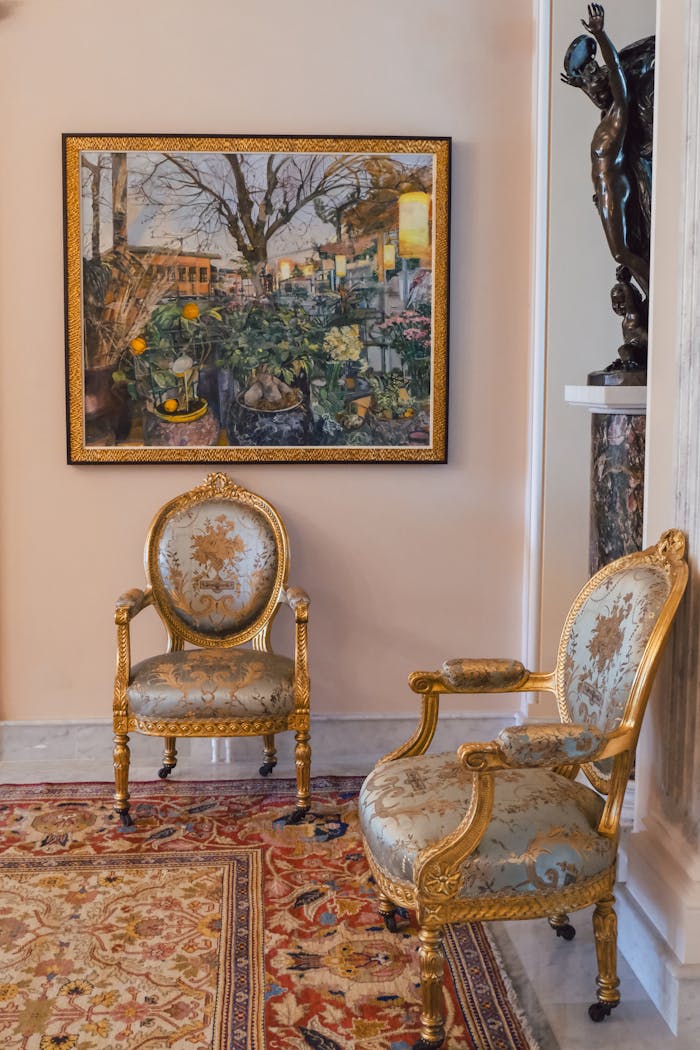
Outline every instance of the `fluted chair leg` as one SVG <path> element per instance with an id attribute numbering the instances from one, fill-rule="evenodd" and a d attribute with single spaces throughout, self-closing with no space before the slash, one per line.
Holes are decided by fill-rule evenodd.
<path id="1" fill-rule="evenodd" d="M 548 921 L 550 926 L 555 932 L 557 937 L 561 937 L 570 942 L 575 936 L 576 931 L 569 921 L 569 916 L 565 913 L 559 913 L 549 917 Z"/>
<path id="2" fill-rule="evenodd" d="M 123 827 L 130 827 L 134 825 L 130 813 L 128 783 L 130 759 L 130 750 L 128 744 L 128 735 L 124 733 L 117 733 L 114 737 L 114 746 L 113 755 L 115 782 L 114 807 Z"/>
<path id="3" fill-rule="evenodd" d="M 436 1050 L 443 1045 L 445 1037 L 445 1024 L 443 1010 L 444 957 L 441 943 L 442 927 L 426 926 L 421 925 L 419 932 L 420 946 L 419 951 L 422 1007 L 421 1014 L 421 1038 L 413 1045 L 413 1050 Z"/>
<path id="4" fill-rule="evenodd" d="M 309 744 L 310 734 L 308 729 L 301 729 L 296 732 L 295 758 L 297 787 L 297 807 L 287 820 L 288 823 L 301 823 L 310 807 L 310 774 L 311 748 Z"/>
<path id="5" fill-rule="evenodd" d="M 264 759 L 263 764 L 259 767 L 259 772 L 261 776 L 265 777 L 269 775 L 277 764 L 277 752 L 274 734 L 263 734 L 264 750 Z"/>
<path id="6" fill-rule="evenodd" d="M 164 738 L 164 746 L 163 763 L 158 772 L 158 776 L 162 779 L 166 779 L 177 764 L 177 759 L 176 738 L 168 736 Z"/>
<path id="7" fill-rule="evenodd" d="M 379 892 L 377 900 L 378 902 L 378 910 L 384 922 L 385 926 L 388 931 L 393 933 L 397 932 L 396 914 L 397 908 L 393 901 Z"/>
<path id="8" fill-rule="evenodd" d="M 597 902 L 594 910 L 593 921 L 598 969 L 597 985 L 598 989 L 597 995 L 598 1001 L 590 1006 L 588 1011 L 590 1019 L 597 1022 L 604 1020 L 620 1002 L 619 983 L 617 972 L 617 918 L 613 908 L 615 897 L 611 895 Z"/>

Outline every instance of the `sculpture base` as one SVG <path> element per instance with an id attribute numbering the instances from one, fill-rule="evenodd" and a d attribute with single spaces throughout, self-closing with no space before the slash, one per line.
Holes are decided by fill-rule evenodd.
<path id="1" fill-rule="evenodd" d="M 594 371 L 588 374 L 588 386 L 646 386 L 647 378 L 647 374 L 645 370 L 635 369 L 607 369 Z"/>
<path id="2" fill-rule="evenodd" d="M 642 548 L 645 438 L 645 415 L 626 411 L 621 399 L 620 406 L 594 411 L 591 418 L 591 488 L 589 565 L 591 574 L 614 559 Z M 646 384 L 646 371 L 621 369 L 592 372 L 588 377 L 588 385 L 595 387 L 640 387 Z M 611 400 L 616 400 L 611 390 Z"/>

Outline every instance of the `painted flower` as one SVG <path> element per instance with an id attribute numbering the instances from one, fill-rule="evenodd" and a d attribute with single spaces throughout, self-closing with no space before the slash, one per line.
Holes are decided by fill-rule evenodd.
<path id="1" fill-rule="evenodd" d="M 334 326 L 327 333 L 324 340 L 324 349 L 334 361 L 355 361 L 359 359 L 362 351 L 362 343 L 359 337 L 359 326 L 355 324 L 341 328 Z"/>
<path id="2" fill-rule="evenodd" d="M 180 377 L 187 375 L 192 371 L 194 364 L 193 359 L 188 355 L 182 355 L 172 362 L 171 367 L 172 372 L 177 376 Z"/>

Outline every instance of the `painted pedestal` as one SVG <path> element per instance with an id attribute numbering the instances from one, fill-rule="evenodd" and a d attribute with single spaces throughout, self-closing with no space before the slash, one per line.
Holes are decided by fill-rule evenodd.
<path id="1" fill-rule="evenodd" d="M 565 397 L 568 404 L 586 408 L 591 414 L 590 540 L 589 561 L 591 574 L 614 559 L 642 548 L 646 394 L 646 386 L 566 386 Z"/>

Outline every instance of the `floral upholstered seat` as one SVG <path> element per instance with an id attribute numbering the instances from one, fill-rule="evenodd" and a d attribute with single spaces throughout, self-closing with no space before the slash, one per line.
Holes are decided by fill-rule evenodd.
<path id="1" fill-rule="evenodd" d="M 506 770 L 495 781 L 494 801 L 489 824 L 477 847 L 465 862 L 457 896 L 467 898 L 537 893 L 551 889 L 562 889 L 576 881 L 592 878 L 609 868 L 615 854 L 614 842 L 599 835 L 597 830 L 605 803 L 599 793 L 548 768 Z M 417 858 L 422 851 L 456 830 L 469 807 L 473 778 L 454 752 L 402 759 L 379 766 L 364 784 L 360 801 L 363 834 L 369 850 L 382 869 L 397 880 L 411 883 Z"/>
<path id="2" fill-rule="evenodd" d="M 161 718 L 198 721 L 209 719 L 286 716 L 294 707 L 294 664 L 291 659 L 270 653 L 216 648 L 163 654 L 143 661 L 134 666 L 126 693 L 132 713 L 143 718 Z"/>
<path id="3" fill-rule="evenodd" d="M 441 934 L 446 922 L 544 917 L 567 940 L 575 935 L 566 912 L 595 904 L 593 921 L 598 961 L 597 1000 L 588 1012 L 593 1020 L 603 1020 L 620 1001 L 616 968 L 616 923 L 613 893 L 621 807 L 646 704 L 659 658 L 688 577 L 684 536 L 672 529 L 654 546 L 602 568 L 580 592 L 565 622 L 554 672 L 531 673 L 517 660 L 448 659 L 437 672 L 414 672 L 408 683 L 423 699 L 422 718 L 412 738 L 381 761 L 364 782 L 359 799 L 359 816 L 366 852 L 378 891 L 379 909 L 391 930 L 397 905 L 415 910 L 420 929 L 421 1035 L 413 1050 L 434 1050 L 444 1042 Z M 508 726 L 489 743 L 464 743 L 452 753 L 426 754 L 437 725 L 440 694 L 522 691 L 551 691 L 556 697 L 561 721 L 548 724 Z"/>
<path id="4" fill-rule="evenodd" d="M 276 763 L 275 733 L 293 729 L 296 735 L 297 807 L 293 819 L 300 819 L 308 808 L 310 771 L 307 629 L 309 598 L 301 589 L 288 587 L 289 547 L 286 531 L 278 514 L 266 500 L 234 484 L 224 473 L 214 473 L 194 489 L 170 501 L 156 514 L 146 542 L 147 587 L 124 592 L 115 605 L 118 640 L 114 703 L 115 808 L 123 824 L 130 825 L 128 782 L 129 759 L 128 733 L 133 730 L 165 738 L 164 758 L 159 776 L 168 776 L 176 764 L 176 737 L 261 735 L 264 743 L 263 775 L 268 775 Z M 130 665 L 130 623 L 148 605 L 154 605 L 168 633 L 167 651 Z M 295 617 L 295 653 L 293 658 L 272 653 L 269 628 L 281 605 L 290 607 Z"/>

